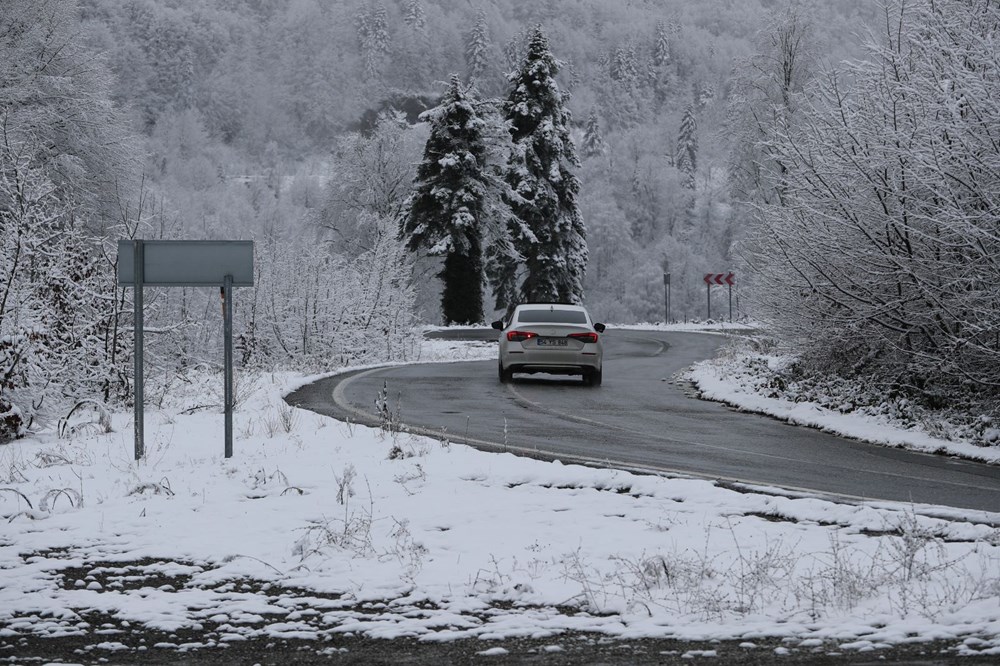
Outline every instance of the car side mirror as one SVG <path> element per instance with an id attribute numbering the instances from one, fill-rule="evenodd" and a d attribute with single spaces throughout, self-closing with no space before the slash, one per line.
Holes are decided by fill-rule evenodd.
<path id="1" fill-rule="evenodd" d="M 503 328 L 503 322 L 502 320 L 498 320 L 491 323 L 491 327 L 496 330 L 502 330 Z"/>
<path id="2" fill-rule="evenodd" d="M 595 323 L 594 326 L 595 331 L 599 333 L 603 333 L 606 329 L 606 328 L 605 324 L 601 323 Z"/>

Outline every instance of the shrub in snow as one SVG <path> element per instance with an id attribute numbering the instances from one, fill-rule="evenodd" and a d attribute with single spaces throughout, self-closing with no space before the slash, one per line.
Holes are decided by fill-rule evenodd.
<path id="1" fill-rule="evenodd" d="M 18 408 L 5 398 L 0 395 L 0 443 L 22 436 L 26 430 L 26 425 L 24 417 Z"/>
<path id="2" fill-rule="evenodd" d="M 99 59 L 88 51 L 76 22 L 76 4 L 68 0 L 5 6 L 0 15 L 0 60 L 3 64 L 3 140 L 0 144 L 0 416 L 0 441 L 21 435 L 37 418 L 53 416 L 76 398 L 99 395 L 105 400 L 120 394 L 118 315 L 121 308 L 96 229 L 109 227 L 106 221 L 128 197 L 130 168 L 140 151 L 135 150 L 124 115 L 110 101 L 110 78 Z"/>
<path id="3" fill-rule="evenodd" d="M 25 415 L 18 403 L 28 383 L 29 365 L 33 356 L 27 335 L 6 336 L 0 340 L 0 443 L 22 436 L 27 431 L 30 415 Z"/>
<path id="4" fill-rule="evenodd" d="M 240 346 L 243 364 L 256 368 L 291 367 L 311 370 L 335 368 L 354 363 L 368 363 L 409 358 L 415 353 L 414 300 L 409 256 L 402 242 L 396 238 L 396 224 L 392 219 L 366 214 L 362 219 L 371 229 L 372 246 L 352 257 L 345 257 L 302 239 L 290 240 L 266 239 L 256 244 L 256 252 L 268 259 L 259 263 L 255 287 L 235 316 L 241 329 Z"/>
<path id="5" fill-rule="evenodd" d="M 902 429 L 917 429 L 937 438 L 955 441 L 965 441 L 982 446 L 1000 445 L 1000 432 L 997 428 L 996 401 L 991 395 L 976 391 L 969 387 L 944 394 L 929 393 L 925 390 L 904 384 L 886 375 L 856 375 L 844 376 L 834 368 L 826 372 L 819 371 L 799 357 L 775 354 L 775 344 L 765 338 L 735 340 L 714 364 L 736 385 L 748 392 L 792 403 L 812 403 L 820 407 L 838 412 L 872 416 Z"/>
<path id="6" fill-rule="evenodd" d="M 996 258 L 1000 253 L 994 202 L 1000 198 L 1000 160 L 991 129 L 1000 123 L 1000 67 L 992 45 L 1000 10 L 995 4 L 924 0 L 890 5 L 880 39 L 869 42 L 867 59 L 850 66 L 846 77 L 825 77 L 812 89 L 813 105 L 802 108 L 795 121 L 772 128 L 761 144 L 768 164 L 780 164 L 764 187 L 781 195 L 762 204 L 745 248 L 756 274 L 755 307 L 791 352 L 799 354 L 807 371 L 873 378 L 882 391 L 918 394 L 931 408 L 952 403 L 955 393 L 988 392 L 1000 397 L 1000 317 Z"/>

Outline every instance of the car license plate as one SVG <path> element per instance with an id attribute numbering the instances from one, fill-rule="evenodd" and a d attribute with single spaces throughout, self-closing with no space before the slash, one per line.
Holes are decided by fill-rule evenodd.
<path id="1" fill-rule="evenodd" d="M 564 347 L 569 345 L 567 339 L 561 338 L 539 338 L 537 344 L 540 348 L 541 346 L 550 347 Z"/>

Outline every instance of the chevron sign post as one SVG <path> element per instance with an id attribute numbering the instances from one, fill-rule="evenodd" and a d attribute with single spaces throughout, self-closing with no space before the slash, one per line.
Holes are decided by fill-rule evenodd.
<path id="1" fill-rule="evenodd" d="M 732 288 L 735 284 L 735 273 L 731 271 L 727 273 L 706 273 L 703 279 L 707 287 L 707 319 L 711 319 L 711 287 L 714 285 L 724 285 L 728 286 L 729 296 L 729 321 L 732 322 Z"/>

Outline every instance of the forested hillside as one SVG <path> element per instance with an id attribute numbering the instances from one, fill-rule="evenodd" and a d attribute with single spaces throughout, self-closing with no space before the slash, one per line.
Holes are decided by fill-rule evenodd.
<path id="1" fill-rule="evenodd" d="M 663 272 L 671 273 L 674 320 L 705 318 L 704 273 L 737 270 L 736 315 L 767 320 L 786 350 L 811 362 L 810 373 L 830 369 L 931 401 L 944 376 L 953 391 L 998 386 L 995 226 L 996 8 L 958 2 L 890 4 L 888 8 L 863 0 L 515 1 L 397 0 L 324 2 L 320 0 L 0 0 L 0 214 L 4 232 L 0 284 L 0 434 L 16 434 L 52 406 L 92 394 L 110 402 L 130 395 L 130 293 L 113 284 L 117 238 L 253 238 L 257 247 L 256 286 L 237 293 L 238 360 L 246 367 L 330 368 L 353 362 L 412 357 L 414 324 L 475 319 L 442 315 L 442 257 L 424 256 L 438 244 L 401 238 L 429 146 L 447 135 L 431 127 L 446 111 L 419 116 L 445 99 L 490 109 L 500 124 L 479 135 L 474 153 L 501 170 L 504 150 L 550 152 L 531 169 L 492 172 L 474 183 L 554 191 L 573 237 L 567 246 L 587 271 L 521 244 L 522 262 L 558 265 L 598 319 L 612 322 L 663 321 Z M 218 297 L 203 290 L 152 291 L 147 298 L 148 360 L 166 385 L 177 376 L 163 369 L 218 360 Z M 518 128 L 510 115 L 513 102 L 538 110 L 510 87 L 536 39 L 544 40 L 551 108 L 538 127 Z M 506 201 L 518 214 L 546 218 L 521 201 Z M 481 196 L 483 216 L 502 196 Z M 496 301 L 486 293 L 483 319 Z"/>
<path id="2" fill-rule="evenodd" d="M 441 0 L 248 2 L 185 0 L 82 1 L 90 43 L 108 56 L 115 78 L 112 98 L 134 110 L 137 131 L 148 137 L 147 175 L 164 201 L 156 231 L 171 237 L 273 235 L 318 237 L 343 247 L 357 243 L 357 208 L 322 186 L 353 179 L 347 132 L 370 128 L 375 112 L 394 102 L 409 111 L 412 124 L 418 111 L 437 102 L 452 73 L 474 82 L 483 97 L 507 95 L 506 75 L 520 63 L 529 29 L 541 23 L 563 68 L 558 82 L 569 98 L 582 165 L 581 207 L 588 231 L 590 259 L 585 285 L 587 302 L 607 321 L 663 319 L 662 273 L 665 267 L 673 274 L 675 317 L 704 317 L 702 273 L 733 269 L 729 246 L 744 224 L 742 213 L 732 205 L 731 167 L 746 79 L 772 75 L 751 64 L 751 56 L 768 49 L 774 25 L 787 17 L 791 4 L 766 0 L 693 2 L 605 2 L 601 0 L 472 3 Z M 870 2 L 799 2 L 797 11 L 810 33 L 803 52 L 815 67 L 857 53 L 857 33 L 877 14 Z M 437 321 L 437 287 L 430 267 L 421 282 L 423 317 Z M 415 151 L 397 156 L 405 168 L 418 162 L 422 138 L 411 142 Z M 390 196 L 406 197 L 406 178 Z"/>

